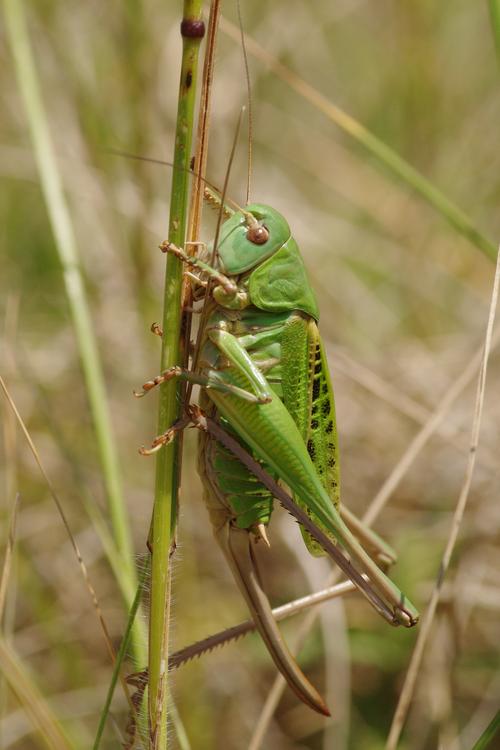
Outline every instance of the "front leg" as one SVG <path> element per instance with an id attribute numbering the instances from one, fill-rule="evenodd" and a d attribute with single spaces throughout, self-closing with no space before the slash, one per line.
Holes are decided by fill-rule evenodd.
<path id="1" fill-rule="evenodd" d="M 224 290 L 227 295 L 231 297 L 235 295 L 237 291 L 237 286 L 233 280 L 221 273 L 205 262 L 194 256 L 190 256 L 182 249 L 170 242 L 164 240 L 159 247 L 163 253 L 169 252 L 173 254 L 190 267 L 199 270 L 204 274 L 218 283 Z"/>
<path id="2" fill-rule="evenodd" d="M 168 241 L 163 241 L 160 246 L 162 252 L 169 252 L 175 255 L 189 267 L 199 271 L 217 284 L 213 290 L 213 298 L 224 308 L 242 310 L 250 304 L 250 300 L 248 292 L 245 288 L 238 287 L 234 280 L 215 269 L 209 264 L 197 257 L 188 255 L 185 251 Z M 201 287 L 207 287 L 207 282 L 201 281 L 198 277 L 187 272 L 187 275 L 192 277 Z M 188 244 L 205 246 L 205 243 L 197 242 Z"/>
<path id="3" fill-rule="evenodd" d="M 251 391 L 242 388 L 230 383 L 226 382 L 223 372 L 219 373 L 216 369 L 208 369 L 206 373 L 198 373 L 176 366 L 170 368 L 144 384 L 141 392 L 133 391 L 136 397 L 141 397 L 157 386 L 174 378 L 178 378 L 182 380 L 224 393 L 235 395 L 240 397 L 247 401 L 264 404 L 272 401 L 272 393 L 269 385 L 265 377 L 245 349 L 234 335 L 221 328 L 213 328 L 208 331 L 209 339 L 229 361 L 232 366 L 242 374 L 250 383 Z"/>
<path id="4" fill-rule="evenodd" d="M 258 402 L 263 404 L 268 403 L 272 400 L 272 392 L 267 380 L 246 350 L 240 343 L 237 337 L 222 328 L 213 328 L 208 330 L 208 336 L 210 340 L 221 352 L 229 361 L 231 365 L 250 381 L 251 387 L 258 399 Z"/>
<path id="5" fill-rule="evenodd" d="M 267 403 L 270 399 L 269 395 L 262 396 L 251 392 L 225 381 L 222 375 L 215 370 L 210 369 L 206 374 L 194 372 L 178 366 L 173 366 L 151 380 L 144 383 L 142 391 L 134 391 L 134 395 L 138 398 L 142 397 L 155 387 L 175 378 L 209 389 L 217 390 L 222 393 L 234 395 L 252 403 Z"/>

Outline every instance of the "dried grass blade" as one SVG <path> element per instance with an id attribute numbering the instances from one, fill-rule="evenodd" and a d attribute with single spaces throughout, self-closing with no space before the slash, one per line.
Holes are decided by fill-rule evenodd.
<path id="1" fill-rule="evenodd" d="M 10 687 L 33 724 L 38 730 L 40 739 L 49 750 L 71 750 L 75 747 L 68 737 L 49 706 L 44 699 L 32 679 L 24 668 L 18 656 L 4 638 L 0 636 L 0 663 L 2 672 Z"/>
<path id="2" fill-rule="evenodd" d="M 83 578 L 89 593 L 103 632 L 108 651 L 113 662 L 115 659 L 115 652 L 95 589 L 90 579 L 87 568 L 84 562 L 78 545 L 69 525 L 68 521 L 59 498 L 44 467 L 39 454 L 26 426 L 6 385 L 2 377 L 0 375 L 0 386 L 9 405 L 12 410 L 19 425 L 25 437 L 38 467 L 45 481 L 66 530 Z M 127 700 L 130 700 L 129 693 L 125 682 L 122 680 L 123 687 Z"/>
<path id="3" fill-rule="evenodd" d="M 256 630 L 255 623 L 251 620 L 247 620 L 236 625 L 225 629 L 181 649 L 170 656 L 169 661 L 169 669 L 175 669 L 190 661 L 242 637 L 247 634 Z M 350 581 L 346 581 L 294 600 L 272 610 L 275 621 L 280 621 L 319 604 L 356 591 L 355 585 Z"/>
<path id="4" fill-rule="evenodd" d="M 4 11 L 7 35 L 12 50 L 19 87 L 25 107 L 42 190 L 60 262 L 84 375 L 89 403 L 95 430 L 97 443 L 116 544 L 123 559 L 123 566 L 132 583 L 132 590 L 137 586 L 132 551 L 131 537 L 122 489 L 121 476 L 115 440 L 113 434 L 102 369 L 81 268 L 81 263 L 74 230 L 61 179 L 32 53 L 22 0 L 4 0 Z"/>
<path id="5" fill-rule="evenodd" d="M 492 260 L 496 259 L 496 246 L 475 227 L 469 216 L 450 200 L 429 180 L 420 173 L 391 148 L 350 115 L 332 103 L 322 94 L 292 71 L 249 36 L 244 35 L 247 51 L 268 66 L 273 73 L 317 109 L 375 157 L 380 163 L 402 182 L 413 190 L 430 205 L 460 234 L 466 238 Z M 225 18 L 221 18 L 220 29 L 235 41 L 241 43 L 240 29 Z"/>
<path id="6" fill-rule="evenodd" d="M 10 574 L 16 534 L 16 524 L 20 501 L 20 496 L 18 492 L 15 498 L 10 521 L 4 561 L 0 582 L 0 622 L 2 622 Z"/>
<path id="7" fill-rule="evenodd" d="M 362 519 L 368 526 L 372 525 L 387 503 L 396 488 L 430 439 L 436 432 L 453 405 L 473 379 L 480 366 L 483 347 L 481 347 L 465 366 L 422 428 L 414 438 L 382 486 L 372 500 Z M 249 746 L 249 750 L 258 750 L 262 745 L 270 722 L 276 710 L 286 685 L 285 681 L 279 674 L 275 680 L 256 723 Z M 305 641 L 316 620 L 316 613 L 313 611 L 308 614 L 297 634 L 295 645 L 291 647 L 292 653 L 297 653 Z M 496 329 L 492 341 L 492 346 L 496 346 L 500 340 L 500 329 Z M 331 586 L 337 581 L 338 577 L 335 573 L 327 579 L 325 586 Z"/>
<path id="8" fill-rule="evenodd" d="M 410 664 L 393 719 L 385 750 L 395 750 L 409 709 L 423 654 L 439 601 L 443 583 L 457 539 L 469 495 L 475 467 L 483 410 L 488 362 L 491 350 L 493 328 L 497 307 L 500 278 L 500 251 L 498 252 L 497 261 L 481 366 L 478 381 L 474 414 L 471 432 L 470 449 L 464 480 L 453 517 L 448 540 L 443 555 L 437 578 L 428 607 L 424 614 Z"/>

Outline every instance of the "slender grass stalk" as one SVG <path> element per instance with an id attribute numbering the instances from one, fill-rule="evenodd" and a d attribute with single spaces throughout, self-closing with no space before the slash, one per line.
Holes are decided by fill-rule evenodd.
<path id="1" fill-rule="evenodd" d="M 325 114 L 327 118 L 352 138 L 354 142 L 362 146 L 386 169 L 415 192 L 429 204 L 460 234 L 465 237 L 491 260 L 496 261 L 497 247 L 477 229 L 469 216 L 454 203 L 429 180 L 390 147 L 349 114 L 328 100 L 325 96 L 283 64 L 278 59 L 245 33 L 244 38 L 248 52 L 267 65 L 274 74 L 317 109 Z M 221 18 L 220 28 L 237 43 L 241 43 L 241 30 L 225 18 Z M 499 7 L 499 0 L 490 0 L 490 7 L 494 5 L 497 11 Z"/>
<path id="2" fill-rule="evenodd" d="M 500 710 L 499 710 L 476 743 L 473 746 L 472 750 L 486 750 L 493 747 L 491 743 L 500 734 Z"/>
<path id="3" fill-rule="evenodd" d="M 443 554 L 436 579 L 427 608 L 424 614 L 405 679 L 401 690 L 386 744 L 386 750 L 396 750 L 412 699 L 421 663 L 441 594 L 444 580 L 449 567 L 466 509 L 475 468 L 484 404 L 487 371 L 493 336 L 493 331 L 498 302 L 500 283 L 500 248 L 498 254 L 481 364 L 478 380 L 474 413 L 471 431 L 470 450 L 463 483 L 453 515 L 449 535 Z"/>
<path id="4" fill-rule="evenodd" d="M 169 635 L 170 579 L 170 562 L 171 542 L 175 529 L 177 497 L 179 485 L 180 455 L 178 439 L 161 450 L 157 457 L 155 494 L 151 534 L 152 556 L 149 650 L 149 720 L 151 749 L 162 750 L 167 747 L 166 721 L 168 692 L 167 688 Z M 176 128 L 174 161 L 168 238 L 180 247 L 185 242 L 189 179 L 188 171 L 193 131 L 198 55 L 201 40 L 204 34 L 204 25 L 201 18 L 202 0 L 184 0 L 181 30 L 183 45 Z M 165 370 L 181 361 L 180 345 L 181 322 L 182 264 L 174 255 L 168 254 L 165 277 L 161 369 Z M 158 432 L 162 433 L 174 423 L 179 415 L 178 386 L 172 381 L 160 386 Z"/>
<path id="5" fill-rule="evenodd" d="M 3 625 L 5 606 L 9 581 L 14 553 L 17 519 L 20 502 L 20 495 L 17 494 L 14 502 L 9 525 L 9 530 L 3 563 L 2 572 L 0 578 L 0 624 Z"/>
<path id="6" fill-rule="evenodd" d="M 500 64 L 500 0 L 489 0 L 488 4 L 490 13 L 491 24 L 492 28 L 496 51 L 498 63 Z"/>
<path id="7" fill-rule="evenodd" d="M 61 501 L 54 487 L 44 466 L 39 453 L 20 413 L 3 379 L 0 374 L 0 388 L 28 444 L 30 450 L 50 493 L 68 536 L 84 581 L 100 624 L 111 660 L 114 661 L 115 657 L 114 648 L 96 591 L 90 577 L 77 542 L 72 532 Z M 126 683 L 122 679 L 125 697 L 130 698 Z"/>
<path id="8" fill-rule="evenodd" d="M 150 575 L 150 562 L 149 557 L 140 573 L 138 587 L 129 613 L 126 625 L 115 661 L 111 679 L 104 704 L 102 708 L 98 727 L 94 741 L 93 750 L 99 750 L 114 694 L 122 666 L 129 650 L 134 621 L 141 604 L 145 584 Z M 190 745 L 185 728 L 172 700 L 169 704 L 169 711 L 175 731 L 180 750 L 190 750 Z M 138 734 L 143 742 L 142 748 L 147 746 L 147 728 L 144 724 L 144 715 L 138 711 L 132 718 L 135 723 L 134 739 Z"/>
<path id="9" fill-rule="evenodd" d="M 386 480 L 374 496 L 361 520 L 368 526 L 372 527 L 399 484 L 429 441 L 436 432 L 451 409 L 470 384 L 480 369 L 483 353 L 483 345 L 474 354 L 470 361 L 464 365 L 460 374 L 454 381 L 432 413 L 406 449 Z M 260 715 L 255 725 L 253 734 L 247 750 L 260 750 L 264 741 L 264 737 L 286 686 L 286 682 L 282 676 L 278 674 L 269 692 Z M 303 621 L 292 648 L 294 654 L 299 652 L 316 621 L 317 613 L 312 610 Z M 496 328 L 493 336 L 492 347 L 495 348 L 500 342 L 500 327 Z M 337 580 L 337 571 L 333 570 L 325 584 L 331 587 Z"/>
<path id="10" fill-rule="evenodd" d="M 66 733 L 42 695 L 31 677 L 25 669 L 17 654 L 1 635 L 0 638 L 0 664 L 1 670 L 11 689 L 38 731 L 39 743 L 51 750 L 72 750 L 75 746 Z"/>
<path id="11" fill-rule="evenodd" d="M 137 583 L 130 532 L 122 488 L 119 463 L 107 400 L 103 374 L 85 289 L 76 239 L 57 164 L 31 48 L 22 0 L 3 0 L 7 34 L 12 51 L 18 83 L 24 102 L 42 189 L 60 261 L 88 396 L 96 437 L 99 458 L 101 465 L 115 542 L 119 552 L 124 575 L 128 580 L 130 593 L 126 604 L 130 606 Z M 144 640 L 137 627 L 133 636 L 133 649 L 138 662 L 144 663 L 146 656 Z"/>
<path id="12" fill-rule="evenodd" d="M 141 573 L 139 583 L 129 614 L 127 623 L 115 661 L 111 680 L 108 689 L 106 698 L 102 709 L 99 723 L 93 747 L 93 750 L 99 750 L 100 744 L 110 709 L 112 700 L 117 682 L 119 678 L 122 664 L 126 656 L 129 646 L 134 622 L 142 597 L 144 584 L 149 574 L 149 565 L 146 565 Z"/>

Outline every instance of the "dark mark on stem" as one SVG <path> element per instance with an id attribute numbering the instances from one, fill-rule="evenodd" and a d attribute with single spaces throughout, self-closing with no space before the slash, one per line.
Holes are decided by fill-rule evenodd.
<path id="1" fill-rule="evenodd" d="M 203 20 L 193 19 L 183 19 L 181 23 L 181 34 L 183 37 L 194 38 L 203 38 L 205 33 L 205 26 Z"/>

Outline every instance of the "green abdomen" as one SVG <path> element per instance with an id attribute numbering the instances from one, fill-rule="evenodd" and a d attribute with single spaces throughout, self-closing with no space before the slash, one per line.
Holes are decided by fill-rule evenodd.
<path id="1" fill-rule="evenodd" d="M 228 450 L 204 433 L 200 433 L 199 442 L 199 472 L 203 479 L 205 498 L 205 502 L 209 511 L 212 523 L 216 529 L 221 528 L 229 519 L 239 528 L 249 529 L 261 523 L 267 525 L 270 519 L 273 503 L 273 497 L 269 492 L 243 464 Z M 201 400 L 203 410 L 213 417 L 217 416 L 216 408 L 203 393 Z M 221 420 L 224 429 L 234 437 L 238 438 L 225 420 Z M 251 449 L 240 440 L 245 449 L 252 453 Z"/>
<path id="2" fill-rule="evenodd" d="M 273 507 L 273 496 L 231 452 L 202 432 L 199 438 L 199 472 L 202 477 L 205 491 L 205 501 L 215 528 L 220 528 L 230 518 L 237 527 L 249 529 L 261 523 L 268 525 Z M 218 307 L 210 322 L 215 325 L 220 317 L 229 326 L 232 333 L 238 337 L 259 367 L 263 370 L 277 395 L 282 398 L 281 377 L 281 337 L 283 328 L 290 316 L 289 312 L 280 314 L 264 312 L 252 307 L 238 313 L 230 313 Z M 201 406 L 205 412 L 213 417 L 219 417 L 225 430 L 238 439 L 242 446 L 258 460 L 251 448 L 242 441 L 226 420 L 220 417 L 215 406 L 203 390 L 200 395 Z M 218 353 L 208 342 L 202 358 L 216 370 L 221 366 Z M 263 468 L 277 478 L 267 465 Z"/>
<path id="3" fill-rule="evenodd" d="M 337 444 L 333 396 L 326 360 L 315 321 L 303 313 L 293 312 L 272 314 L 252 307 L 238 313 L 216 309 L 209 325 L 225 324 L 232 334 L 236 336 L 266 377 L 272 389 L 285 406 L 284 413 L 270 405 L 257 405 L 232 395 L 221 395 L 214 390 L 203 394 L 203 408 L 215 416 L 222 414 L 226 416 L 225 428 L 235 436 L 238 432 L 241 444 L 256 457 L 256 450 L 274 465 L 274 478 L 279 467 L 288 467 L 280 478 L 290 486 L 308 485 L 308 492 L 315 494 L 322 484 L 321 495 L 325 490 L 331 503 L 336 507 L 339 498 Z M 272 496 L 234 456 L 209 438 L 202 436 L 200 446 L 200 471 L 207 489 L 206 500 L 213 524 L 218 528 L 230 517 L 239 528 L 247 528 L 268 522 L 272 511 Z M 247 380 L 223 359 L 215 348 L 208 344 L 202 358 L 206 370 L 216 370 L 226 382 L 248 390 L 252 388 Z M 312 552 L 319 551 L 306 539 Z M 304 506 L 299 493 L 296 499 Z"/>

